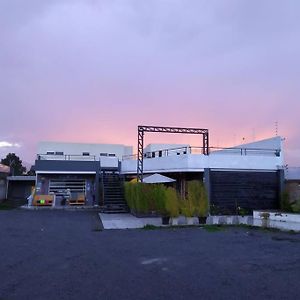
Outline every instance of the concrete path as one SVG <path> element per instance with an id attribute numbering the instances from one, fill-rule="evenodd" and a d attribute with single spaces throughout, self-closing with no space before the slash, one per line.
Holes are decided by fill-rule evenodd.
<path id="1" fill-rule="evenodd" d="M 99 213 L 99 216 L 102 222 L 104 229 L 129 229 L 142 228 L 146 225 L 162 226 L 162 219 L 160 218 L 155 217 L 149 218 L 138 218 L 130 214 L 109 214 Z"/>

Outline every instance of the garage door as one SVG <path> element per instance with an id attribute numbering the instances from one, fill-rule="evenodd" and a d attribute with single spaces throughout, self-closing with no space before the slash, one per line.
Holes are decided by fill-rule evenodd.
<path id="1" fill-rule="evenodd" d="M 49 193 L 54 193 L 57 195 L 65 195 L 67 194 L 67 190 L 69 189 L 71 193 L 84 193 L 85 195 L 86 187 L 86 182 L 85 180 L 77 179 L 72 179 L 68 180 L 64 179 L 57 179 L 53 180 L 50 180 L 49 185 Z"/>

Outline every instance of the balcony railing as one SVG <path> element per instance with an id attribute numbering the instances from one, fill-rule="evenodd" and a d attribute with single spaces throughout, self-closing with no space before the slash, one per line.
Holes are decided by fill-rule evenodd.
<path id="1" fill-rule="evenodd" d="M 38 154 L 37 156 L 37 160 L 60 160 L 67 161 L 65 160 L 74 161 L 96 161 L 96 156 L 94 155 L 78 155 L 74 154 L 70 155 L 65 155 L 47 154 Z"/>
<path id="2" fill-rule="evenodd" d="M 227 148 L 223 147 L 209 147 L 209 155 L 229 155 L 252 156 L 275 156 L 279 157 L 281 153 L 281 149 L 273 149 L 251 148 L 239 148 L 231 147 Z M 148 159 L 158 157 L 164 157 L 174 155 L 198 154 L 204 154 L 204 147 L 199 147 L 189 146 L 187 147 L 183 147 L 167 149 L 163 149 L 149 152 L 144 152 L 144 159 Z M 122 160 L 137 160 L 137 154 L 132 154 L 134 155 L 129 155 L 123 156 Z"/>

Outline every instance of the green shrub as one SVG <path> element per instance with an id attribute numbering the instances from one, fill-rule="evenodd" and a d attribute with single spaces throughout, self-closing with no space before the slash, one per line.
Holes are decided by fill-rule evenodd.
<path id="1" fill-rule="evenodd" d="M 187 217 L 198 216 L 202 217 L 207 216 L 208 210 L 208 202 L 207 197 L 203 183 L 199 181 L 189 181 L 187 188 L 187 199 L 181 200 L 175 189 L 161 184 L 126 183 L 125 184 L 125 199 L 132 212 L 145 214 L 155 212 L 162 215 L 173 217 L 177 217 L 181 213 Z"/>
<path id="2" fill-rule="evenodd" d="M 180 200 L 180 213 L 186 217 L 193 217 L 195 214 L 195 207 L 191 201 L 187 198 L 187 199 Z"/>
<path id="3" fill-rule="evenodd" d="M 151 187 L 152 188 L 154 203 L 157 212 L 158 212 L 163 215 L 167 215 L 166 206 L 165 201 L 166 203 L 166 192 L 167 188 L 163 185 L 159 184 L 156 184 Z"/>
<path id="4" fill-rule="evenodd" d="M 173 189 L 160 184 L 154 184 L 132 183 L 125 183 L 124 190 L 125 188 L 125 199 L 129 207 L 133 212 L 137 213 L 141 213 L 145 214 L 155 212 L 164 215 L 178 215 L 178 199 L 176 191 Z"/>
<path id="5" fill-rule="evenodd" d="M 293 206 L 290 201 L 290 197 L 288 191 L 286 190 L 281 194 L 280 205 L 281 210 L 285 211 L 286 212 L 293 212 L 294 210 Z M 294 208 L 297 209 L 297 207 Z"/>
<path id="6" fill-rule="evenodd" d="M 292 212 L 296 213 L 300 213 L 300 199 L 298 199 L 298 200 L 294 202 L 294 203 L 290 205 L 292 210 Z"/>
<path id="7" fill-rule="evenodd" d="M 193 207 L 194 211 L 193 214 L 200 217 L 204 217 L 207 216 L 208 212 L 208 200 L 206 191 L 204 185 L 201 181 L 195 180 L 188 182 L 187 189 L 187 205 L 191 207 Z"/>
<path id="8" fill-rule="evenodd" d="M 135 202 L 134 203 L 135 211 L 138 213 L 148 213 L 149 211 L 149 202 L 148 202 L 146 197 L 145 196 L 144 185 L 141 183 L 135 183 L 134 186 L 135 194 L 134 198 Z M 147 193 L 146 194 L 147 196 Z"/>
<path id="9" fill-rule="evenodd" d="M 166 189 L 165 194 L 165 209 L 168 216 L 173 217 L 178 217 L 179 215 L 179 198 L 177 193 L 175 189 L 170 187 Z"/>
<path id="10" fill-rule="evenodd" d="M 244 216 L 252 214 L 250 213 L 252 212 L 247 209 L 240 207 L 238 207 L 237 210 L 237 214 L 241 216 Z"/>
<path id="11" fill-rule="evenodd" d="M 147 213 L 149 209 L 147 199 L 144 198 L 143 184 L 139 183 L 130 183 L 126 182 L 124 186 L 125 192 L 125 199 L 127 203 L 127 204 L 132 211 L 138 213 Z"/>
<path id="12" fill-rule="evenodd" d="M 134 198 L 133 191 L 134 187 L 133 189 L 133 184 L 132 184 L 129 182 L 125 182 L 124 185 L 124 189 L 125 199 L 129 208 L 132 209 L 134 208 Z"/>

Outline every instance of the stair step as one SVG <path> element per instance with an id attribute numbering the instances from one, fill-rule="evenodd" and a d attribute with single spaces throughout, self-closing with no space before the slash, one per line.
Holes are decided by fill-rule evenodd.
<path id="1" fill-rule="evenodd" d="M 106 203 L 110 203 L 121 202 L 126 203 L 124 200 L 124 198 L 109 198 L 111 199 L 107 199 L 103 202 Z"/>
<path id="2" fill-rule="evenodd" d="M 128 204 L 126 202 L 122 201 L 108 201 L 104 202 L 104 205 L 118 205 L 125 206 Z"/>
<path id="3" fill-rule="evenodd" d="M 104 203 L 102 207 L 101 205 L 101 211 L 105 213 L 127 213 L 129 212 L 129 208 L 125 200 L 124 199 L 124 188 L 123 184 L 124 182 L 124 178 L 122 177 L 117 173 L 111 174 L 113 173 L 102 173 L 102 181 L 104 192 Z"/>
<path id="4" fill-rule="evenodd" d="M 113 192 L 104 192 L 104 195 L 109 196 L 123 196 L 124 194 L 123 193 Z"/>

